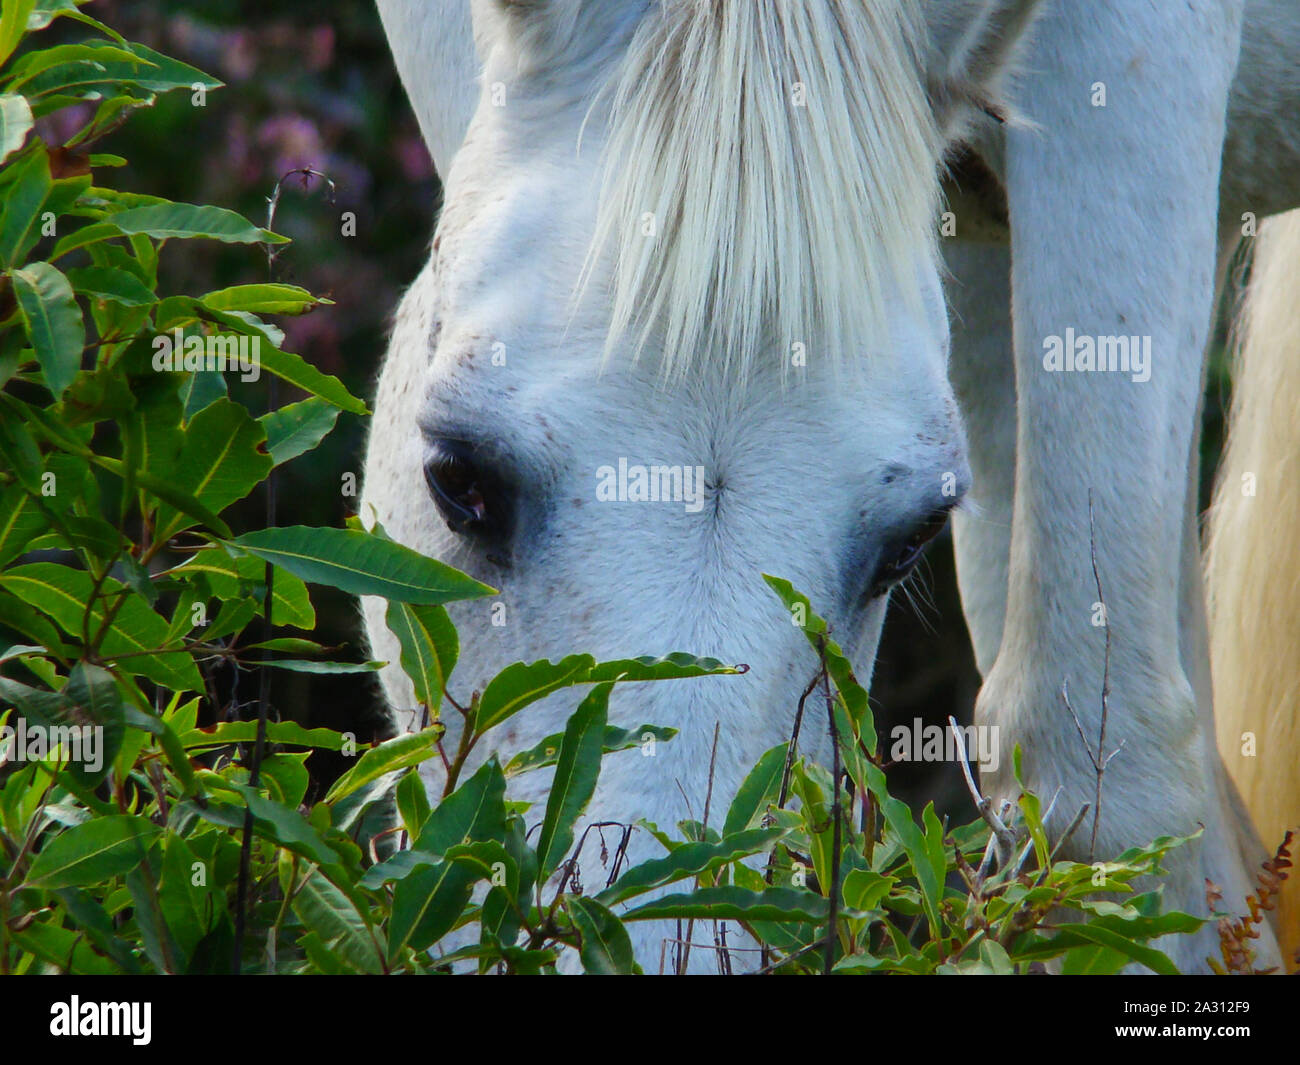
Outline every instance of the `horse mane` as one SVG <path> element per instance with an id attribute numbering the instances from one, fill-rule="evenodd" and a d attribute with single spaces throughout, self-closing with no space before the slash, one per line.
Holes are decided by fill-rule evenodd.
<path id="1" fill-rule="evenodd" d="M 934 251 L 940 138 L 925 89 L 923 20 L 915 0 L 653 0 L 605 90 L 613 95 L 595 237 L 584 271 L 584 287 L 598 259 L 608 254 L 612 268 L 612 325 L 604 356 L 626 339 L 638 357 L 652 336 L 662 345 L 664 376 L 680 376 L 701 358 L 719 360 L 728 374 L 747 373 L 761 349 L 780 351 L 783 369 L 794 344 L 804 343 L 808 359 L 841 360 L 889 345 L 884 303 L 899 293 L 919 300 L 917 262 Z"/>

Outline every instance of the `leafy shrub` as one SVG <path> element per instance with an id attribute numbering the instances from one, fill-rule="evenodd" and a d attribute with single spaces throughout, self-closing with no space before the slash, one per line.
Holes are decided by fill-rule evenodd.
<path id="1" fill-rule="evenodd" d="M 774 972 L 1022 972 L 1053 958 L 1067 971 L 1110 972 L 1133 960 L 1161 972 L 1173 967 L 1148 941 L 1199 927 L 1199 919 L 1160 912 L 1158 892 L 1113 902 L 1182 840 L 1167 838 L 1095 866 L 1055 860 L 1035 795 L 1020 795 L 1019 833 L 990 834 L 994 818 L 948 831 L 928 806 L 919 824 L 887 788 L 866 695 L 822 621 L 786 582 L 768 579 L 786 606 L 799 611 L 822 665 L 820 694 L 839 742 L 831 771 L 796 755 L 794 741 L 766 752 L 731 801 L 721 825 L 639 826 L 663 843 L 664 855 L 626 870 L 593 895 L 574 885 L 575 828 L 595 788 L 603 754 L 672 738 L 672 729 L 610 726 L 607 706 L 617 683 L 736 673 L 736 668 L 686 655 L 599 663 L 587 655 L 509 667 L 464 703 L 449 694 L 459 646 L 444 604 L 492 592 L 469 577 L 364 528 L 272 527 L 235 534 L 220 514 L 264 485 L 276 467 L 313 450 L 343 413 L 367 413 L 341 383 L 282 347 L 283 334 L 266 316 L 302 314 L 328 303 L 295 286 L 255 281 L 198 295 L 160 295 L 159 254 L 166 242 L 207 239 L 270 249 L 286 239 L 232 212 L 113 189 L 102 177 L 124 160 L 89 150 L 100 137 L 164 92 L 213 92 L 219 84 L 188 66 L 126 41 L 66 0 L 14 0 L 0 22 L 0 637 L 0 849 L 0 972 L 422 972 L 457 964 L 482 971 L 550 973 L 566 947 L 588 972 L 635 972 L 627 924 L 648 919 L 735 925 L 761 944 L 761 965 Z M 218 692 L 234 670 L 368 671 L 380 664 L 337 661 L 314 641 L 309 583 L 381 597 L 429 723 L 419 732 L 364 749 L 350 735 L 266 718 L 217 720 Z M 543 697 L 574 686 L 587 690 L 563 732 L 503 762 L 472 757 L 490 730 Z M 205 361 L 217 351 L 255 351 L 255 366 L 307 395 L 257 416 L 230 392 L 227 373 Z M 465 719 L 443 797 L 431 804 L 417 767 L 440 752 L 442 712 Z M 32 134 L 35 119 L 87 98 L 98 102 L 91 122 L 65 144 L 50 146 Z M 354 764 L 319 800 L 308 800 L 307 754 L 324 748 L 355 756 Z M 555 776 L 541 817 L 506 799 L 507 778 L 550 766 Z M 27 36 L 67 17 L 99 34 L 81 43 L 41 47 Z M 451 933 L 477 925 L 469 945 L 444 950 Z"/>

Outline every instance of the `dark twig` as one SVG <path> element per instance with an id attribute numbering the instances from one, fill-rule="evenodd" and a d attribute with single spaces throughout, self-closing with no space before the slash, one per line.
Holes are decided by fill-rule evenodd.
<path id="1" fill-rule="evenodd" d="M 247 912 L 253 828 L 253 817 L 251 806 L 246 805 L 243 822 L 235 920 L 233 973 L 240 974 Z M 259 684 L 257 728 L 249 775 L 249 787 L 255 791 L 260 786 L 260 770 L 265 752 L 271 681 L 269 661 L 275 657 L 275 652 L 268 647 L 264 653 L 267 661 L 259 666 Z M 335 183 L 325 175 L 309 168 L 296 168 L 283 175 L 276 184 L 268 203 L 266 229 L 273 232 L 275 217 L 283 185 L 291 177 L 301 174 L 305 190 L 309 176 L 318 176 L 328 184 L 328 202 L 334 202 Z M 272 640 L 274 596 L 274 567 L 269 561 L 265 564 L 262 627 L 262 642 Z M 277 520 L 277 497 L 275 472 L 273 468 L 267 475 L 266 514 L 266 528 L 274 527 Z M 268 412 L 274 412 L 278 405 L 277 377 L 270 375 L 267 386 Z M 265 246 L 268 282 L 273 281 L 275 261 L 279 253 L 269 242 Z"/>
<path id="2" fill-rule="evenodd" d="M 777 804 L 778 809 L 784 808 L 789 794 L 789 788 L 806 702 L 821 680 L 822 673 L 820 669 L 811 679 L 799 698 L 787 750 Z M 765 883 L 772 885 L 775 868 L 776 852 L 774 848 L 769 856 L 765 872 Z M 765 967 L 769 961 L 768 948 L 764 944 L 762 958 L 762 963 Z"/>
<path id="3" fill-rule="evenodd" d="M 707 842 L 707 832 L 715 775 L 716 759 L 720 729 L 720 721 L 715 721 L 703 816 L 700 828 L 700 843 Z M 693 934 L 694 918 L 687 921 L 684 946 L 679 948 L 678 975 L 684 975 L 687 967 Z"/>

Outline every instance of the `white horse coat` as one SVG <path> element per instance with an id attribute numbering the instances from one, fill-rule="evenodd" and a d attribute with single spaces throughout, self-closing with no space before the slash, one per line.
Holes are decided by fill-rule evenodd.
<path id="1" fill-rule="evenodd" d="M 1098 855 L 1205 824 L 1203 839 L 1171 861 L 1168 905 L 1203 914 L 1207 875 L 1238 908 L 1256 863 L 1215 748 L 1195 519 L 1195 463 L 1202 357 L 1211 320 L 1221 219 L 1252 208 L 1262 216 L 1300 203 L 1300 131 L 1277 132 L 1279 109 L 1300 113 L 1300 81 L 1284 43 L 1300 41 L 1300 16 L 1280 1 L 1065 5 L 1015 0 L 932 3 L 924 39 L 905 0 L 868 6 L 858 45 L 898 49 L 885 71 L 837 71 L 827 55 L 802 53 L 812 118 L 835 123 L 835 105 L 875 135 L 854 146 L 861 169 L 900 216 L 896 234 L 865 225 L 852 194 L 775 188 L 780 168 L 735 179 L 698 130 L 727 135 L 700 95 L 693 110 L 635 96 L 654 64 L 620 97 L 594 93 L 645 53 L 655 20 L 690 19 L 691 0 L 478 0 L 466 3 L 379 0 L 391 46 L 447 192 L 431 259 L 402 302 L 380 383 L 361 511 L 398 539 L 501 588 L 500 600 L 451 608 L 465 649 L 452 687 L 467 694 L 505 664 L 583 650 L 606 657 L 685 650 L 751 665 L 749 674 L 616 691 L 611 721 L 673 725 L 682 733 L 650 759 L 631 751 L 608 758 L 589 819 L 660 823 L 702 817 L 715 722 L 721 724 L 713 796 L 729 796 L 761 751 L 788 738 L 792 709 L 815 663 L 758 574 L 788 577 L 824 611 L 864 671 L 873 656 L 886 601 L 874 583 L 918 526 L 974 488 L 956 524 L 963 599 L 984 681 L 976 718 L 1024 748 L 1027 782 L 1068 817 L 1093 795 L 1093 768 L 1060 697 L 1064 683 L 1088 735 L 1097 735 L 1104 645 L 1090 563 L 1094 538 L 1111 637 L 1108 747 L 1125 746 L 1106 772 Z M 950 338 L 934 241 L 908 226 L 937 192 L 939 136 L 966 132 L 1007 189 L 1011 245 L 948 243 Z M 424 463 L 450 440 L 508 485 L 490 509 L 509 512 L 492 543 L 449 530 L 424 484 Z M 622 461 L 703 469 L 703 506 L 598 502 L 595 471 Z M 1045 343 L 1066 337 L 1147 337 L 1150 374 L 1052 371 L 1044 363 Z M 685 217 L 714 223 L 672 226 L 674 171 L 698 200 L 711 167 L 731 201 L 791 207 L 757 234 L 713 203 Z M 519 751 L 560 728 L 574 701 L 554 696 L 499 730 L 497 749 Z M 842 145 L 821 156 L 788 114 L 768 110 L 772 142 L 799 153 L 803 176 L 848 165 Z M 650 221 L 674 235 L 637 266 L 625 211 L 658 192 Z M 614 319 L 644 296 L 694 348 L 664 350 L 662 322 L 614 330 L 605 286 L 613 287 Z M 715 234 L 734 226 L 739 247 L 779 242 L 773 271 L 718 255 Z M 1167 946 L 1180 967 L 1198 969 L 1218 948 L 1213 928 Z M 405 728 L 416 724 L 412 689 L 394 664 L 383 673 L 386 694 Z M 375 655 L 398 660 L 379 602 L 364 604 Z M 652 138 L 623 120 L 664 121 L 659 143 L 694 148 L 681 157 L 648 158 Z M 762 17 L 779 0 L 762 0 L 741 33 L 787 44 Z M 875 297 L 849 309 L 836 288 L 858 272 Z M 781 263 L 826 264 L 820 298 L 807 277 L 782 277 Z M 663 929 L 640 929 L 641 964 L 656 968 Z M 1014 799 L 1008 755 L 984 787 Z M 544 795 L 545 777 L 523 777 L 518 798 Z M 1002 88 L 1016 43 L 1023 44 L 1012 91 Z M 1258 964 L 1276 964 L 1278 951 L 1266 931 Z M 983 114 L 1004 108 L 1020 116 L 1003 129 Z M 802 746 L 822 754 L 826 739 L 814 729 Z M 597 860 L 584 855 L 585 881 L 602 878 Z M 852 265 L 873 231 L 882 247 Z M 646 154 L 606 156 L 609 141 Z M 909 47 L 924 61 L 907 84 Z M 704 280 L 685 291 L 671 287 L 681 275 Z M 641 837 L 633 859 L 656 851 Z"/>

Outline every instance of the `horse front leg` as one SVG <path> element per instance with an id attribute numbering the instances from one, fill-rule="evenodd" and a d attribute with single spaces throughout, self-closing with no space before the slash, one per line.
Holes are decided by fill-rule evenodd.
<path id="1" fill-rule="evenodd" d="M 1205 878 L 1223 887 L 1227 905 L 1238 907 L 1249 886 L 1221 789 L 1215 746 L 1183 663 L 1179 624 L 1188 462 L 1198 410 L 1201 360 L 1213 311 L 1216 200 L 1227 97 L 1236 62 L 1241 5 L 1200 0 L 1176 7 L 1101 0 L 1087 8 L 1058 9 L 1041 22 L 1026 60 L 1022 105 L 1033 125 L 1012 129 L 1007 136 L 1006 177 L 1013 241 L 1012 283 L 1018 413 L 1015 488 L 1005 622 L 1000 646 L 977 703 L 976 723 L 997 728 L 1004 757 L 989 783 L 991 792 L 1014 801 L 1010 747 L 1023 747 L 1026 784 L 1054 806 L 1057 833 L 1085 802 L 1095 807 L 1067 850 L 1074 859 L 1104 859 L 1157 836 L 1205 829 L 1201 839 L 1170 856 L 1165 906 L 1205 915 Z M 1218 942 L 1212 924 L 1196 936 L 1160 944 L 1183 969 L 1204 969 Z M 1098 810 L 1095 762 L 1123 747 L 1105 768 Z M 1259 965 L 1276 962 L 1276 946 L 1261 939 Z"/>

